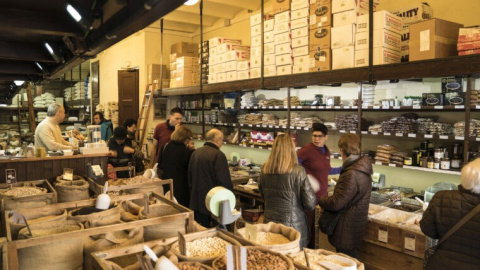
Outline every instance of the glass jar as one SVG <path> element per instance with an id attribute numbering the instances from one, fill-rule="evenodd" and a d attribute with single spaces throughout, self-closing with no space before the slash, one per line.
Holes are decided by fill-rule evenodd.
<path id="1" fill-rule="evenodd" d="M 440 169 L 445 170 L 449 170 L 450 168 L 450 159 L 447 157 L 445 157 L 441 159 L 440 168 Z"/>
<path id="2" fill-rule="evenodd" d="M 434 169 L 440 169 L 440 167 L 441 159 L 435 159 L 434 162 Z"/>
<path id="3" fill-rule="evenodd" d="M 434 168 L 434 161 L 432 157 L 429 157 L 427 160 L 427 168 L 432 169 Z"/>
<path id="4" fill-rule="evenodd" d="M 452 158 L 450 167 L 453 169 L 460 169 L 462 161 L 461 159 L 457 158 Z"/>
<path id="5" fill-rule="evenodd" d="M 412 157 L 405 157 L 404 160 L 404 165 L 411 166 L 412 164 Z"/>
<path id="6" fill-rule="evenodd" d="M 434 157 L 436 159 L 442 159 L 444 157 L 444 153 L 443 149 L 439 148 L 437 148 L 436 150 L 435 148 Z"/>

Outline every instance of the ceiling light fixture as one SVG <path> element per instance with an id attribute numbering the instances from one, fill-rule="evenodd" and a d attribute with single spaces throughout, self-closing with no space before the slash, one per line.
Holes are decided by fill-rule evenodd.
<path id="1" fill-rule="evenodd" d="M 16 86 L 20 86 L 24 84 L 25 81 L 21 80 L 15 80 L 14 82 Z"/>
<path id="2" fill-rule="evenodd" d="M 35 62 L 36 66 L 42 71 L 44 70 L 42 66 L 41 66 L 39 62 Z"/>
<path id="3" fill-rule="evenodd" d="M 84 31 L 87 32 L 93 29 L 92 23 L 93 21 L 89 10 L 82 8 L 82 7 L 71 2 L 67 2 L 65 6 L 66 9 L 69 14 Z"/>
<path id="4" fill-rule="evenodd" d="M 189 0 L 185 2 L 184 5 L 189 5 L 187 6 L 196 5 L 194 4 L 198 3 L 199 0 Z"/>
<path id="5" fill-rule="evenodd" d="M 44 45 L 45 47 L 56 63 L 59 63 L 64 61 L 63 57 L 59 56 L 60 55 L 56 52 L 59 50 L 57 50 L 51 45 L 47 42 L 45 42 Z"/>

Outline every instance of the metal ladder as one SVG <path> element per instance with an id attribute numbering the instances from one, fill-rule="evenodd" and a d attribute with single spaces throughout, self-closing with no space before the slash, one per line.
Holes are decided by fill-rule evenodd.
<path id="1" fill-rule="evenodd" d="M 146 89 L 142 103 L 142 104 L 139 117 L 137 122 L 137 126 L 136 139 L 142 147 L 142 149 L 144 145 L 147 132 L 148 120 L 150 114 L 150 110 L 152 105 L 153 97 L 153 91 L 155 91 L 157 84 L 158 83 L 155 83 L 151 84 L 147 84 Z"/>

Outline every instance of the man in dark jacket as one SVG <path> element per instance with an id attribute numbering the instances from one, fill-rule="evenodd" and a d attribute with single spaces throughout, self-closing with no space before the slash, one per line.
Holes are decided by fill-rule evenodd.
<path id="1" fill-rule="evenodd" d="M 373 173 L 371 163 L 368 157 L 360 157 L 360 140 L 358 136 L 354 134 L 343 134 L 338 143 L 343 162 L 343 168 L 334 190 L 333 196 L 325 197 L 320 197 L 319 204 L 322 209 L 334 212 L 344 210 L 338 222 L 332 235 L 328 236 L 329 242 L 335 247 L 337 252 L 343 253 L 356 258 L 356 249 L 363 241 L 367 225 L 368 211 L 372 185 L 371 174 Z"/>
<path id="2" fill-rule="evenodd" d="M 215 224 L 205 204 L 205 199 L 208 192 L 213 188 L 217 186 L 222 186 L 228 189 L 232 190 L 233 186 L 230 175 L 227 158 L 224 153 L 220 151 L 223 141 L 224 135 L 219 129 L 211 129 L 205 136 L 206 143 L 192 154 L 189 164 L 188 173 L 188 178 L 191 197 L 190 198 L 190 209 L 194 210 L 194 214 L 195 220 L 203 226 L 208 228 L 212 227 L 211 223 Z"/>
<path id="3" fill-rule="evenodd" d="M 461 173 L 461 185 L 459 185 L 459 190 L 447 190 L 437 192 L 433 197 L 420 222 L 421 229 L 424 234 L 434 239 L 440 239 L 459 221 L 480 203 L 480 159 L 477 159 L 464 166 Z M 435 253 L 428 262 L 426 269 L 479 269 L 480 265 L 480 214 L 478 214 L 468 221 L 441 244 L 437 248 Z"/>

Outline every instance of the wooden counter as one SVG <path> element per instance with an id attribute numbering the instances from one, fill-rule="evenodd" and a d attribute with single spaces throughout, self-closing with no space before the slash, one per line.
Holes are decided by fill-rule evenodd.
<path id="1" fill-rule="evenodd" d="M 86 175 L 86 165 L 89 163 L 93 165 L 101 165 L 106 176 L 107 168 L 108 154 L 92 154 L 88 155 L 59 156 L 40 158 L 17 158 L 13 157 L 9 158 L 0 158 L 0 183 L 6 183 L 5 169 L 16 169 L 17 181 L 26 181 L 44 179 L 48 179 L 51 181 L 56 177 L 63 174 L 63 168 L 69 168 L 73 169 L 75 175 L 79 175 L 83 176 Z"/>

